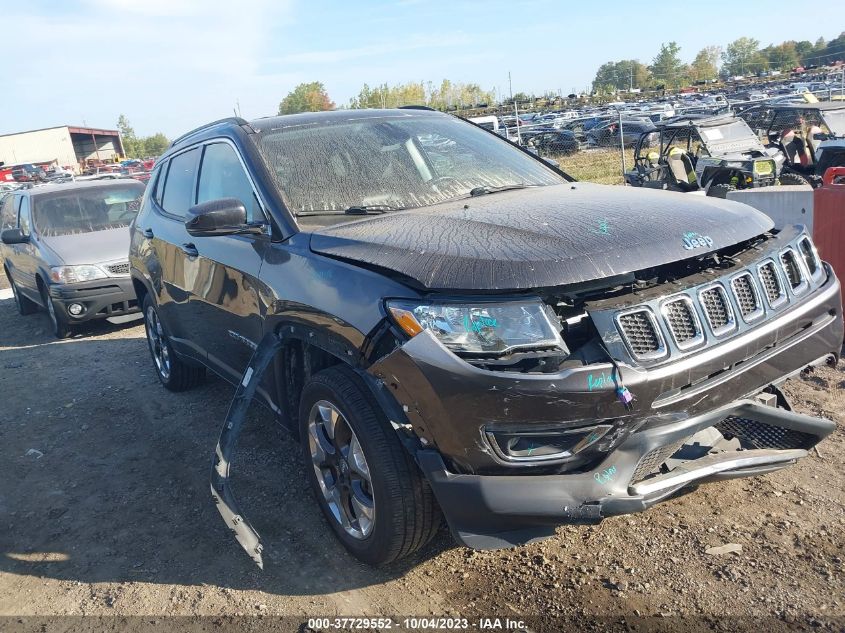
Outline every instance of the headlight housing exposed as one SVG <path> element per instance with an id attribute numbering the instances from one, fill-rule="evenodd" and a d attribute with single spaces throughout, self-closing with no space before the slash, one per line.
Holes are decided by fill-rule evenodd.
<path id="1" fill-rule="evenodd" d="M 83 282 L 107 278 L 107 274 L 97 266 L 91 265 L 79 265 L 75 266 L 60 266 L 51 268 L 50 277 L 53 282 L 58 283 L 66 284 Z"/>
<path id="2" fill-rule="evenodd" d="M 412 337 L 426 330 L 435 336 L 449 349 L 460 354 L 478 356 L 500 356 L 516 350 L 528 350 L 551 349 L 568 352 L 560 333 L 560 324 L 558 318 L 550 308 L 539 301 L 456 303 L 428 303 L 401 301 L 389 301 L 387 305 L 388 311 L 398 326 L 407 334 Z"/>

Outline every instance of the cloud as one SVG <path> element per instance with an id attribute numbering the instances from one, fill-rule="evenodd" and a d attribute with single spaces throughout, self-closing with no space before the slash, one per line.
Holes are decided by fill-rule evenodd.
<path id="1" fill-rule="evenodd" d="M 291 23 L 291 0 L 241 0 L 237 5 L 215 0 L 87 0 L 71 9 L 39 10 L 39 3 L 16 3 L 4 8 L 4 25 L 15 24 L 15 29 L 4 29 L 4 47 L 28 52 L 16 57 L 16 73 L 4 79 L 4 92 L 16 94 L 16 113 L 0 122 L 4 126 L 14 125 L 11 131 L 53 124 L 81 123 L 83 119 L 95 126 L 113 126 L 119 113 L 125 113 L 140 134 L 162 130 L 172 135 L 215 117 L 231 115 L 236 98 L 247 113 L 264 114 L 278 104 L 278 95 L 269 100 L 258 76 L 263 61 L 269 54 L 272 32 Z M 283 72 L 276 79 L 289 78 Z"/>

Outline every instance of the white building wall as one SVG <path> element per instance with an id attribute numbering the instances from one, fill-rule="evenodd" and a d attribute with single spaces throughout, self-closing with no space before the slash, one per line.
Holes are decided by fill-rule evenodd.
<path id="1" fill-rule="evenodd" d="M 57 159 L 59 166 L 68 166 L 77 169 L 77 161 L 68 127 L 59 127 L 50 129 L 0 136 L 0 160 L 9 165 L 20 163 L 52 161 Z"/>

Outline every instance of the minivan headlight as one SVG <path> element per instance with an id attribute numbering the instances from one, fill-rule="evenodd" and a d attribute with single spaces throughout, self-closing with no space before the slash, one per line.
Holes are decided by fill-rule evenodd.
<path id="1" fill-rule="evenodd" d="M 554 349 L 568 351 L 560 334 L 560 322 L 550 307 L 538 301 L 482 302 L 466 304 L 446 303 L 425 303 L 402 301 L 388 301 L 387 310 L 395 322 L 405 333 L 412 337 L 426 330 L 435 336 L 448 348 L 454 352 L 473 355 L 500 355 L 519 349 Z"/>
<path id="2" fill-rule="evenodd" d="M 50 277 L 53 282 L 66 284 L 83 282 L 107 278 L 106 273 L 98 267 L 93 265 L 78 265 L 76 266 L 66 266 L 52 267 Z"/>

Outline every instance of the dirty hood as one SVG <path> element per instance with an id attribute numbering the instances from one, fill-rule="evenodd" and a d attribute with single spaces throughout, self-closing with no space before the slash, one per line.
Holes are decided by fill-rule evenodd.
<path id="1" fill-rule="evenodd" d="M 124 261 L 128 260 L 130 238 L 129 227 L 120 228 L 58 236 L 42 236 L 41 241 L 60 259 L 60 263 L 67 265 L 95 264 L 119 260 Z"/>
<path id="2" fill-rule="evenodd" d="M 427 290 L 518 290 L 566 285 L 610 277 L 701 255 L 756 236 L 774 227 L 769 217 L 741 203 L 695 195 L 625 187 L 576 183 L 503 192 L 376 216 L 317 230 L 311 236 L 311 249 L 317 253 L 394 271 Z"/>

